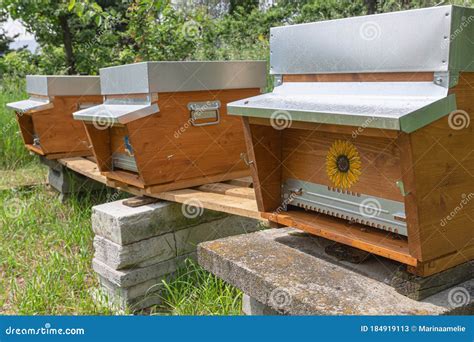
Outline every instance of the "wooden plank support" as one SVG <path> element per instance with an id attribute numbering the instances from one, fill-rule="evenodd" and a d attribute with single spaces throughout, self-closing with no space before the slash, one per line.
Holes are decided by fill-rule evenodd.
<path id="1" fill-rule="evenodd" d="M 250 178 L 244 178 L 236 179 L 236 183 L 213 183 L 192 189 L 186 189 L 160 192 L 158 193 L 148 193 L 143 189 L 113 180 L 108 179 L 101 174 L 96 164 L 92 160 L 85 158 L 67 158 L 58 160 L 61 164 L 78 173 L 114 188 L 130 193 L 137 196 L 144 196 L 147 198 L 159 199 L 182 203 L 186 203 L 192 200 L 197 201 L 202 205 L 204 209 L 214 210 L 245 217 L 264 220 L 258 211 L 253 189 L 248 187 L 251 183 Z M 234 184 L 243 184 L 242 188 Z M 132 201 L 132 206 L 135 202 L 136 201 Z"/>

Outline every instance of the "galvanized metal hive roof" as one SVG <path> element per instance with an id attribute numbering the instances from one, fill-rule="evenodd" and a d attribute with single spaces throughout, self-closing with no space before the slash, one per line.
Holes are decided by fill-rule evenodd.
<path id="1" fill-rule="evenodd" d="M 474 9 L 454 6 L 441 6 L 422 9 L 272 28 L 270 40 L 270 73 L 276 75 L 280 80 L 273 92 L 228 104 L 228 113 L 237 115 L 291 120 L 342 125 L 371 127 L 412 132 L 448 114 L 456 109 L 455 95 L 448 95 L 449 88 L 456 85 L 460 71 L 474 72 Z M 379 72 L 433 72 L 433 82 L 319 82 L 281 83 L 281 75 L 308 74 L 381 73 Z"/>
<path id="2" fill-rule="evenodd" d="M 73 113 L 73 119 L 96 123 L 100 126 L 109 126 L 115 124 L 124 124 L 147 116 L 159 112 L 158 105 L 149 103 L 150 104 L 104 104 L 81 110 Z"/>
<path id="3" fill-rule="evenodd" d="M 474 71 L 473 57 L 474 53 L 474 9 L 448 5 L 436 7 L 333 20 L 271 28 L 270 33 L 270 74 L 353 73 L 374 72 L 413 72 Z"/>
<path id="4" fill-rule="evenodd" d="M 11 103 L 7 103 L 7 107 L 16 111 L 23 113 L 42 110 L 53 107 L 53 104 L 50 100 L 51 97 L 58 96 L 76 96 L 101 95 L 99 76 L 65 76 L 59 75 L 55 76 L 45 75 L 26 75 L 26 89 L 28 94 L 30 94 L 30 98 L 26 100 Z"/>
<path id="5" fill-rule="evenodd" d="M 40 99 L 32 97 L 29 99 L 15 102 L 9 103 L 5 106 L 10 109 L 14 110 L 20 113 L 26 113 L 31 111 L 35 111 L 44 110 L 53 107 L 53 104 L 48 100 L 50 99 Z"/>
<path id="6" fill-rule="evenodd" d="M 159 107 L 151 100 L 154 93 L 174 92 L 251 88 L 263 88 L 266 83 L 266 63 L 262 61 L 185 61 L 181 62 L 146 62 L 106 68 L 100 69 L 100 75 L 102 94 L 106 96 L 104 104 L 73 113 L 76 120 L 91 121 L 107 121 L 111 124 L 117 123 L 124 124 L 150 115 L 159 112 Z M 136 94 L 140 94 L 147 97 L 146 101 L 137 99 Z M 123 95 L 120 99 L 111 95 Z"/>
<path id="7" fill-rule="evenodd" d="M 266 85 L 266 62 L 262 61 L 171 61 L 167 62 L 146 62 L 100 69 L 102 94 L 109 95 L 141 94 L 148 93 L 173 92 L 217 90 L 226 89 L 261 88 Z"/>
<path id="8" fill-rule="evenodd" d="M 289 120 L 342 125 L 373 127 L 411 132 L 440 117 L 452 111 L 456 108 L 454 96 L 447 96 L 448 89 L 428 82 L 302 82 L 290 82 L 277 87 L 271 93 L 233 102 L 228 104 L 228 113 L 237 115 L 276 119 L 284 117 Z"/>
<path id="9" fill-rule="evenodd" d="M 47 96 L 76 96 L 97 95 L 101 95 L 100 84 L 100 80 L 99 76 L 77 76 L 55 75 L 54 76 L 48 75 L 26 75 L 26 89 L 28 94 Z"/>

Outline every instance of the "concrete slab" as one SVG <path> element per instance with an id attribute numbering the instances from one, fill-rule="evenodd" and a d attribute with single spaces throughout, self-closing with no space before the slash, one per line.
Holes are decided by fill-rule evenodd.
<path id="1" fill-rule="evenodd" d="M 409 315 L 474 314 L 474 280 L 470 280 L 447 289 L 422 301 L 413 300 L 397 292 L 390 284 L 394 274 L 400 269 L 399 264 L 386 259 L 374 257 L 361 264 L 342 263 L 324 254 L 324 249 L 329 240 L 314 239 L 293 228 L 270 229 L 250 234 L 236 236 L 203 243 L 198 246 L 198 260 L 202 266 L 222 279 L 239 288 L 254 300 L 282 314 L 299 315 Z"/>

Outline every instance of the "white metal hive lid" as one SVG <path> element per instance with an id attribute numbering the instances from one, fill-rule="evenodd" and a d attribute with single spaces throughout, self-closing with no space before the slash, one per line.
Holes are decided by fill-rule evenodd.
<path id="1" fill-rule="evenodd" d="M 8 108 L 20 113 L 24 113 L 29 112 L 43 110 L 48 109 L 53 107 L 53 104 L 48 100 L 50 99 L 42 99 L 31 97 L 30 99 L 10 103 L 6 104 L 7 108 Z"/>
<path id="2" fill-rule="evenodd" d="M 474 65 L 472 57 L 474 53 L 474 9 L 449 5 L 436 7 L 332 20 L 271 28 L 270 34 L 270 74 L 352 73 L 371 72 L 421 72 L 474 71 Z"/>
<path id="3" fill-rule="evenodd" d="M 97 95 L 101 95 L 100 86 L 100 80 L 99 76 L 77 76 L 55 75 L 26 75 L 26 87 L 27 93 L 36 95 L 47 96 L 76 96 Z"/>
<path id="4" fill-rule="evenodd" d="M 111 95 L 136 94 L 168 92 L 201 91 L 229 89 L 263 88 L 266 84 L 266 61 L 166 61 L 164 62 L 145 62 L 100 69 L 102 95 Z"/>
<path id="5" fill-rule="evenodd" d="M 258 96 L 233 102 L 228 104 L 228 113 L 236 115 L 299 121 L 318 123 L 379 128 L 412 132 L 448 114 L 457 108 L 454 95 L 448 95 L 448 89 L 430 82 L 288 82 L 276 87 L 273 92 Z"/>
<path id="6" fill-rule="evenodd" d="M 93 123 L 100 127 L 107 127 L 116 124 L 125 124 L 130 122 L 153 114 L 159 112 L 158 104 L 103 104 L 74 112 L 73 115 L 74 119 Z"/>

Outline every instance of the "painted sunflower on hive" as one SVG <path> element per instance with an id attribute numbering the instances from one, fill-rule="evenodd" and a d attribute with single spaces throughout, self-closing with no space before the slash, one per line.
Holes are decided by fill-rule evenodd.
<path id="1" fill-rule="evenodd" d="M 335 187 L 343 189 L 347 189 L 357 182 L 361 173 L 361 160 L 358 152 L 355 146 L 348 141 L 336 140 L 330 148 L 326 158 L 326 171 L 329 178 Z"/>

